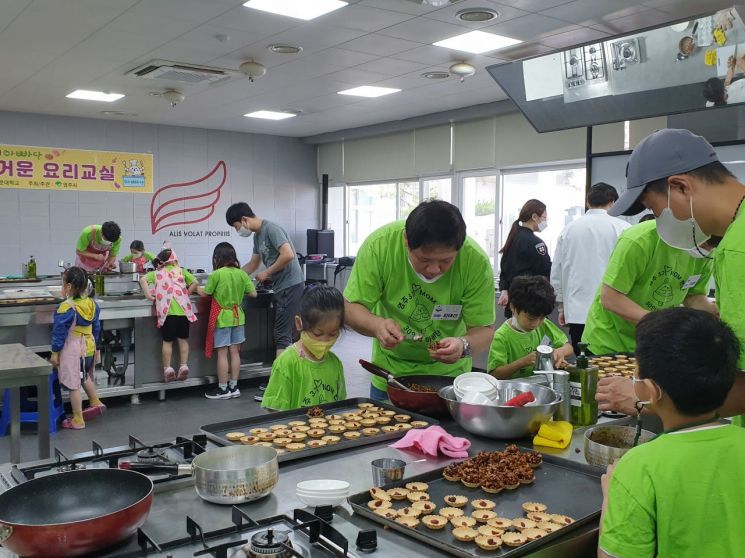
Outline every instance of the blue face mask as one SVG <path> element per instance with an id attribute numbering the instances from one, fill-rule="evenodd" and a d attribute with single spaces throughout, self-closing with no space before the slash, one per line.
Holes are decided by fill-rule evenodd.
<path id="1" fill-rule="evenodd" d="M 248 238 L 252 236 L 253 232 L 253 231 L 242 225 L 238 231 L 239 236 L 243 237 L 244 238 Z"/>

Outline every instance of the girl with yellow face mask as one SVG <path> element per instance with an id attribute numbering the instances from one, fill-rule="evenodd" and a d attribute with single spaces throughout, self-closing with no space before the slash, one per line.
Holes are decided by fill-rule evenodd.
<path id="1" fill-rule="evenodd" d="M 346 398 L 346 389 L 342 363 L 331 350 L 344 326 L 344 300 L 341 293 L 335 288 L 324 286 L 314 286 L 307 288 L 300 303 L 300 315 L 295 318 L 296 326 L 300 334 L 300 340 L 282 353 L 274 362 L 269 382 L 262 401 L 262 407 L 274 410 L 286 410 L 338 401 Z"/>

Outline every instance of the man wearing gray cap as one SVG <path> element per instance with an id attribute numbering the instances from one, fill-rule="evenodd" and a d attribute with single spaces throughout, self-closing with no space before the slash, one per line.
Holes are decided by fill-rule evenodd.
<path id="1" fill-rule="evenodd" d="M 741 344 L 739 367 L 745 370 L 745 206 L 745 187 L 720 161 L 712 146 L 702 137 L 681 129 L 663 129 L 655 132 L 640 142 L 631 155 L 627 169 L 627 190 L 608 213 L 614 215 L 635 215 L 647 208 L 655 214 L 660 239 L 677 249 L 703 252 L 700 247 L 712 237 L 722 237 L 715 252 L 714 272 L 717 305 L 722 319 L 734 330 Z M 629 401 L 634 399 L 633 392 L 626 384 L 604 382 L 598 389 L 598 398 L 601 402 L 601 408 L 623 408 L 629 412 Z M 721 413 L 724 417 L 745 412 L 745 373 L 739 375 Z M 743 426 L 742 416 L 735 419 Z"/>

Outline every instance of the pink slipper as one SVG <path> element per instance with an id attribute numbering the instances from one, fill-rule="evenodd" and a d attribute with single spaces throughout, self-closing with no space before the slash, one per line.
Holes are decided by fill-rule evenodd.
<path id="1" fill-rule="evenodd" d="M 182 381 L 186 380 L 187 379 L 189 374 L 189 370 L 188 365 L 181 365 L 178 371 L 177 378 L 177 380 Z"/>
<path id="2" fill-rule="evenodd" d="M 103 414 L 106 410 L 106 405 L 102 403 L 94 406 L 90 406 L 83 410 L 82 413 L 84 420 L 88 421 L 93 419 Z"/>
<path id="3" fill-rule="evenodd" d="M 68 417 L 63 420 L 62 424 L 61 424 L 63 428 L 70 429 L 80 430 L 85 428 L 85 424 L 79 424 L 75 423 L 72 419 Z"/>
<path id="4" fill-rule="evenodd" d="M 164 381 L 167 383 L 176 380 L 176 373 L 173 368 L 169 366 L 169 367 L 165 368 L 164 371 Z"/>

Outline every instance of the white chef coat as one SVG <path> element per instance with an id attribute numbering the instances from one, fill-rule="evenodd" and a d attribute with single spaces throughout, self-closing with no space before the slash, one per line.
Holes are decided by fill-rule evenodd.
<path id="1" fill-rule="evenodd" d="M 589 209 L 585 215 L 567 225 L 559 236 L 551 270 L 551 283 L 555 290 L 558 302 L 563 302 L 565 321 L 572 324 L 584 324 L 590 307 L 596 295 L 606 269 L 610 256 L 618 237 L 630 224 L 623 220 L 608 215 L 605 209 Z"/>

